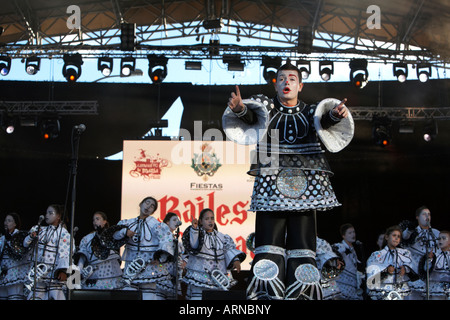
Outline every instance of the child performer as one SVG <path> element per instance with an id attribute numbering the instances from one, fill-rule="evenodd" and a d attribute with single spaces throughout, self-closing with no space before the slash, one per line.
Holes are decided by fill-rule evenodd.
<path id="1" fill-rule="evenodd" d="M 141 290 L 143 300 L 161 300 L 156 291 L 156 283 L 170 279 L 171 277 L 163 263 L 173 258 L 173 236 L 166 224 L 160 222 L 152 216 L 156 211 L 158 207 L 158 203 L 156 199 L 152 197 L 146 197 L 139 203 L 140 213 L 138 217 L 129 219 L 121 220 L 117 225 L 125 227 L 114 233 L 114 239 L 121 241 L 126 238 L 125 249 L 121 259 L 125 261 L 125 266 L 123 274 L 123 280 L 128 288 Z"/>
<path id="2" fill-rule="evenodd" d="M 27 288 L 31 288 L 28 299 L 47 300 L 66 300 L 64 289 L 65 283 L 67 279 L 67 273 L 69 266 L 70 244 L 70 234 L 65 227 L 62 220 L 64 216 L 64 206 L 53 204 L 48 207 L 45 216 L 45 222 L 49 225 L 41 227 L 39 225 L 32 228 L 29 235 L 24 239 L 24 246 L 28 247 L 32 246 L 32 252 L 30 252 L 31 262 L 30 268 L 34 271 L 28 274 L 30 275 L 36 272 L 35 267 L 36 263 L 37 271 L 36 277 L 29 276 L 31 282 Z M 36 279 L 36 286 L 34 286 L 34 279 Z M 37 253 L 35 250 L 37 244 Z"/>
<path id="3" fill-rule="evenodd" d="M 1 269 L 0 280 L 0 300 L 24 300 L 24 282 L 26 281 L 29 268 L 28 250 L 23 245 L 23 241 L 28 233 L 20 230 L 21 224 L 20 216 L 16 213 L 10 213 L 6 215 L 4 222 L 5 234 L 0 237 L 0 265 Z"/>
<path id="4" fill-rule="evenodd" d="M 122 271 L 120 267 L 120 257 L 118 252 L 104 246 L 101 237 L 109 227 L 106 214 L 102 212 L 98 211 L 93 214 L 93 226 L 95 230 L 82 238 L 79 249 L 76 255 L 79 258 L 77 264 L 81 272 L 82 277 L 81 286 L 82 289 L 113 290 L 121 287 Z"/>
<path id="5" fill-rule="evenodd" d="M 430 300 L 450 300 L 450 231 L 441 230 L 438 239 L 438 244 L 439 248 L 436 253 L 430 252 L 429 257 L 429 288 Z M 425 255 L 419 264 L 419 271 L 422 276 L 426 271 Z"/>
<path id="6" fill-rule="evenodd" d="M 369 296 L 374 300 L 410 300 L 411 289 L 407 282 L 414 279 L 418 276 L 413 270 L 413 262 L 410 251 L 406 249 L 398 248 L 401 240 L 402 229 L 398 226 L 393 226 L 386 229 L 385 238 L 386 245 L 382 250 L 373 252 L 367 262 L 367 286 Z"/>
<path id="7" fill-rule="evenodd" d="M 188 284 L 187 293 L 187 299 L 194 300 L 201 300 L 203 289 L 224 290 L 228 290 L 230 283 L 229 279 L 227 275 L 227 270 L 236 269 L 239 273 L 241 262 L 245 260 L 246 256 L 244 252 L 237 250 L 234 242 L 230 236 L 223 234 L 217 230 L 214 220 L 214 213 L 211 209 L 207 208 L 201 211 L 198 219 L 192 219 L 192 225 L 187 228 L 183 234 L 182 238 L 184 247 L 189 254 L 188 262 L 186 267 L 187 271 L 182 281 Z"/>

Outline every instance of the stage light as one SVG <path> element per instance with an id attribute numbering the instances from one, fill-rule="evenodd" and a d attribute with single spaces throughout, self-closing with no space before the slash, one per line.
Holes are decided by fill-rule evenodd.
<path id="1" fill-rule="evenodd" d="M 328 61 L 326 60 L 324 61 L 320 61 L 319 64 L 319 73 L 323 81 L 329 81 L 331 77 L 331 76 L 334 72 L 334 65 L 332 61 Z"/>
<path id="2" fill-rule="evenodd" d="M 402 83 L 406 81 L 408 74 L 408 68 L 407 64 L 403 63 L 394 63 L 393 66 L 393 73 L 397 80 Z"/>
<path id="3" fill-rule="evenodd" d="M 14 132 L 15 128 L 15 123 L 14 119 L 10 116 L 7 115 L 6 112 L 2 112 L 1 115 L 1 127 L 7 134 L 11 134 Z"/>
<path id="4" fill-rule="evenodd" d="M 54 139 L 58 137 L 60 133 L 60 124 L 59 120 L 54 118 L 49 118 L 51 119 L 43 119 L 40 124 L 41 134 L 43 138 L 43 139 L 48 140 Z"/>
<path id="5" fill-rule="evenodd" d="M 349 64 L 350 70 L 350 80 L 352 84 L 356 87 L 361 89 L 364 88 L 367 83 L 369 78 L 369 74 L 367 68 L 368 63 L 366 59 L 352 59 Z"/>
<path id="6" fill-rule="evenodd" d="M 200 61 L 185 61 L 185 70 L 201 70 L 202 68 L 202 62 Z"/>
<path id="7" fill-rule="evenodd" d="M 78 53 L 74 53 L 76 54 L 65 54 L 63 57 L 64 63 L 63 70 L 62 72 L 67 81 L 72 83 L 77 81 L 81 74 L 82 69 L 81 66 L 83 63 L 82 56 Z"/>
<path id="8" fill-rule="evenodd" d="M 310 61 L 302 60 L 298 60 L 296 64 L 297 64 L 297 68 L 299 69 L 302 79 L 304 80 L 308 78 L 311 72 L 311 66 Z"/>
<path id="9" fill-rule="evenodd" d="M 120 42 L 121 40 L 120 49 L 123 51 L 135 51 L 136 37 L 136 24 L 130 23 L 121 23 L 121 27 Z"/>
<path id="10" fill-rule="evenodd" d="M 431 76 L 432 72 L 431 67 L 431 65 L 427 63 L 418 63 L 416 67 L 417 76 L 421 83 L 422 82 L 423 83 L 428 81 L 428 80 Z"/>
<path id="11" fill-rule="evenodd" d="M 25 69 L 27 73 L 27 74 L 32 75 L 36 74 L 40 69 L 40 61 L 41 59 L 37 57 L 30 57 L 26 59 L 25 64 Z"/>
<path id="12" fill-rule="evenodd" d="M 0 56 L 0 74 L 3 76 L 5 76 L 9 74 L 11 67 L 11 58 L 7 56 Z"/>
<path id="13" fill-rule="evenodd" d="M 168 58 L 165 57 L 160 55 L 151 54 L 147 56 L 149 63 L 148 73 L 150 78 L 153 83 L 159 83 L 163 82 L 166 77 L 168 72 L 167 68 Z"/>
<path id="14" fill-rule="evenodd" d="M 431 119 L 426 122 L 423 129 L 423 137 L 424 141 L 429 142 L 433 140 L 437 137 L 438 132 L 438 128 L 436 123 L 434 119 Z"/>
<path id="15" fill-rule="evenodd" d="M 136 62 L 135 58 L 131 57 L 126 57 L 121 59 L 121 72 L 120 76 L 123 77 L 127 77 L 131 75 L 131 73 L 135 71 L 135 66 Z"/>
<path id="16" fill-rule="evenodd" d="M 231 54 L 229 55 L 224 55 L 222 60 L 224 64 L 227 64 L 228 66 L 228 71 L 244 71 L 244 64 L 241 60 L 241 55 L 236 54 L 236 55 Z"/>
<path id="17" fill-rule="evenodd" d="M 260 64 L 264 67 L 263 72 L 263 76 L 266 81 L 268 84 L 272 84 L 276 83 L 276 76 L 278 68 L 281 66 L 281 57 L 275 57 L 263 56 L 262 59 L 262 64 Z"/>
<path id="18" fill-rule="evenodd" d="M 112 72 L 113 66 L 113 59 L 108 57 L 100 57 L 98 60 L 98 69 L 105 77 L 109 76 Z"/>
<path id="19" fill-rule="evenodd" d="M 375 144 L 376 145 L 383 147 L 390 145 L 391 141 L 391 127 L 390 129 L 391 121 L 386 117 L 374 117 L 372 121 L 372 137 Z"/>

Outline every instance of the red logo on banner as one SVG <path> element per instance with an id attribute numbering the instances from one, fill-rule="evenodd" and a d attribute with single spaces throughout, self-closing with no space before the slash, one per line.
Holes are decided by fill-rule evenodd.
<path id="1" fill-rule="evenodd" d="M 172 164 L 169 160 L 162 158 L 157 153 L 156 157 L 146 155 L 146 150 L 140 149 L 140 155 L 134 162 L 135 168 L 130 171 L 130 176 L 137 178 L 142 176 L 144 180 L 153 179 L 160 179 L 161 173 L 163 168 L 168 167 Z"/>

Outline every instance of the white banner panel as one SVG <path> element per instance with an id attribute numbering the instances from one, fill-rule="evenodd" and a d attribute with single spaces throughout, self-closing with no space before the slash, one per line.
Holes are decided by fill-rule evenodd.
<path id="1" fill-rule="evenodd" d="M 254 178 L 246 174 L 250 167 L 250 152 L 255 146 L 249 146 L 239 145 L 230 141 L 179 141 L 134 140 L 124 141 L 123 156 L 122 191 L 122 202 L 121 219 L 127 219 L 139 216 L 139 204 L 144 197 L 152 196 L 158 200 L 158 209 L 154 216 L 161 222 L 168 212 L 175 212 L 183 223 L 180 229 L 181 233 L 189 226 L 193 217 L 198 219 L 200 211 L 205 208 L 209 208 L 214 211 L 216 224 L 220 232 L 230 235 L 235 241 L 237 248 L 247 253 L 247 258 L 242 265 L 242 270 L 250 270 L 249 262 L 254 258 L 252 252 L 246 248 L 246 240 L 249 234 L 254 232 L 255 213 L 248 211 Z"/>

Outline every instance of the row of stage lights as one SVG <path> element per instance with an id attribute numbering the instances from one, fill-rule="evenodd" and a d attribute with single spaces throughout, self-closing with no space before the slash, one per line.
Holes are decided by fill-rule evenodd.
<path id="1" fill-rule="evenodd" d="M 65 54 L 63 57 L 64 64 L 62 69 L 62 73 L 65 79 L 69 82 L 76 82 L 81 77 L 83 61 L 81 54 L 76 53 L 74 54 Z M 148 73 L 150 78 L 153 83 L 160 83 L 167 77 L 167 67 L 168 57 L 153 55 L 147 55 L 149 63 L 149 68 Z M 133 74 L 136 69 L 136 59 L 132 57 L 125 57 L 121 59 L 120 77 L 127 77 Z M 113 68 L 113 59 L 108 57 L 100 57 L 98 60 L 98 70 L 106 77 L 111 75 Z M 29 57 L 24 60 L 26 73 L 30 75 L 35 75 L 40 69 L 40 63 L 41 59 L 38 57 Z M 8 75 L 11 69 L 11 58 L 7 56 L 0 56 L 0 74 L 4 76 Z"/>
<path id="2" fill-rule="evenodd" d="M 350 74 L 350 81 L 355 87 L 363 89 L 369 80 L 368 63 L 367 59 L 354 59 L 349 62 Z M 162 83 L 168 74 L 167 64 L 169 59 L 161 55 L 150 54 L 147 57 L 149 64 L 148 73 L 150 78 L 153 83 Z M 83 61 L 82 56 L 78 53 L 73 54 L 67 54 L 63 56 L 64 63 L 62 73 L 68 82 L 76 82 L 81 75 Z M 276 71 L 281 65 L 282 61 L 281 57 L 273 57 L 263 56 L 261 65 L 264 67 L 263 72 L 263 76 L 267 83 L 272 83 L 276 81 Z M 120 77 L 129 77 L 136 69 L 136 58 L 132 57 L 123 57 L 120 63 Z M 244 71 L 244 64 L 238 55 L 224 55 L 222 61 L 228 65 L 228 71 Z M 327 60 L 319 61 L 319 73 L 323 81 L 329 81 L 334 72 L 334 62 Z M 399 82 L 406 82 L 408 75 L 408 64 L 404 63 L 393 63 L 393 73 Z M 113 59 L 109 57 L 100 57 L 98 60 L 98 70 L 106 77 L 111 75 L 113 67 Z M 431 76 L 431 65 L 427 63 L 418 63 L 416 67 L 417 78 L 422 82 L 426 82 Z M 40 67 L 40 58 L 36 57 L 30 57 L 25 60 L 25 69 L 28 74 L 33 75 L 39 71 Z M 307 79 L 311 72 L 311 62 L 306 60 L 297 60 L 296 64 L 302 75 L 303 80 Z M 11 58 L 7 56 L 0 56 L 0 74 L 5 76 L 9 74 L 11 67 Z M 197 70 L 201 69 L 201 61 L 186 61 L 186 70 Z"/>
<path id="3" fill-rule="evenodd" d="M 381 147 L 386 147 L 390 145 L 392 140 L 392 121 L 387 117 L 374 117 L 372 120 L 372 136 L 374 144 Z M 436 121 L 433 119 L 429 119 L 425 121 L 422 132 L 423 140 L 426 142 L 430 142 L 437 138 L 438 132 L 438 127 Z M 414 133 L 414 128 L 410 125 L 400 124 L 399 129 L 398 128 L 399 133 Z"/>
<path id="4" fill-rule="evenodd" d="M 17 126 L 26 127 L 38 127 L 41 136 L 43 140 L 51 140 L 59 137 L 60 131 L 60 120 L 56 117 L 44 118 L 36 120 L 37 119 L 20 119 L 7 115 L 5 111 L 0 114 L 0 118 L 1 128 L 8 134 L 13 134 Z"/>
<path id="5" fill-rule="evenodd" d="M 349 62 L 350 74 L 350 82 L 356 87 L 361 89 L 365 87 L 369 80 L 368 63 L 367 59 L 353 59 Z M 276 71 L 281 65 L 281 58 L 277 57 L 263 57 L 262 65 L 264 65 L 263 76 L 268 83 L 272 82 L 276 82 Z M 323 81 L 329 81 L 334 72 L 334 61 L 324 60 L 319 62 L 319 74 Z M 393 73 L 399 82 L 406 82 L 408 75 L 408 64 L 404 63 L 393 63 Z M 422 82 L 427 82 L 431 75 L 431 64 L 427 63 L 420 63 L 416 65 L 417 78 Z M 297 60 L 296 64 L 300 71 L 303 80 L 307 79 L 311 73 L 311 62 L 306 60 Z"/>

